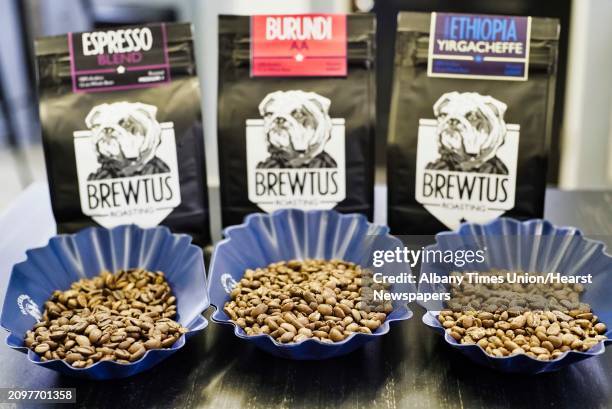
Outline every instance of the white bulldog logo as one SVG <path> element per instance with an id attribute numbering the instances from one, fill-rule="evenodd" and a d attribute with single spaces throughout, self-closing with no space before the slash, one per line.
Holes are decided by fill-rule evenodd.
<path id="1" fill-rule="evenodd" d="M 497 151 L 504 143 L 507 131 L 504 116 L 507 106 L 503 103 L 490 96 L 485 96 L 472 92 L 461 93 L 457 92 L 443 94 L 434 105 L 433 110 L 438 122 L 437 128 L 439 159 L 427 165 L 426 169 L 474 172 L 507 175 L 509 170 L 504 163 L 496 156 Z"/>
<path id="2" fill-rule="evenodd" d="M 329 114 L 330 100 L 316 93 L 297 90 L 290 91 L 278 91 L 268 94 L 259 105 L 259 110 L 264 122 L 264 130 L 268 146 L 269 157 L 265 160 L 258 163 L 256 167 L 262 169 L 271 168 L 337 168 L 337 163 L 324 149 L 331 136 L 332 122 Z"/>
<path id="3" fill-rule="evenodd" d="M 156 119 L 157 107 L 141 103 L 118 102 L 98 105 L 91 110 L 84 121 L 93 134 L 99 165 L 99 169 L 89 175 L 88 180 L 97 180 L 164 173 L 169 172 L 170 168 L 163 160 L 156 156 L 156 151 L 161 142 L 161 128 Z"/>

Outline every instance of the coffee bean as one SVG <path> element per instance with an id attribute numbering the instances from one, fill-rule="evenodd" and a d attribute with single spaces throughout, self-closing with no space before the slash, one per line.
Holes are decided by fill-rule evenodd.
<path id="1" fill-rule="evenodd" d="M 278 339 L 279 341 L 283 343 L 287 343 L 292 341 L 295 335 L 295 333 L 291 332 L 284 332 Z"/>
<path id="2" fill-rule="evenodd" d="M 80 361 L 84 360 L 84 356 L 79 353 L 74 352 L 66 355 L 64 359 L 67 363 L 71 364 L 76 361 Z"/>
<path id="3" fill-rule="evenodd" d="M 324 316 L 329 316 L 333 313 L 333 309 L 331 305 L 326 304 L 322 304 L 318 306 L 318 312 Z"/>
<path id="4" fill-rule="evenodd" d="M 332 341 L 337 342 L 341 341 L 346 337 L 336 328 L 332 328 L 329 333 L 329 337 Z"/>
<path id="5" fill-rule="evenodd" d="M 281 327 L 282 328 L 289 332 L 296 333 L 297 333 L 297 329 L 292 325 L 288 323 L 285 322 L 280 325 Z"/>
<path id="6" fill-rule="evenodd" d="M 110 340 L 111 342 L 115 343 L 122 342 L 127 336 L 128 335 L 124 332 L 115 332 L 115 333 L 111 335 Z"/>
<path id="7" fill-rule="evenodd" d="M 121 349 L 116 349 L 114 352 L 115 357 L 119 360 L 123 359 L 124 360 L 128 360 L 130 357 L 131 356 L 129 352 L 125 350 Z"/>
<path id="8" fill-rule="evenodd" d="M 487 339 L 485 338 L 481 338 L 477 343 L 481 348 L 486 349 L 488 347 L 489 343 Z"/>
<path id="9" fill-rule="evenodd" d="M 346 331 L 351 332 L 357 332 L 359 329 L 360 328 L 358 324 L 356 323 L 349 323 L 345 328 Z"/>
<path id="10" fill-rule="evenodd" d="M 540 347 L 533 347 L 529 349 L 531 350 L 530 351 L 537 355 L 544 354 L 548 354 L 549 352 L 546 348 Z"/>
<path id="11" fill-rule="evenodd" d="M 81 354 L 85 356 L 91 355 L 96 351 L 91 347 L 87 347 L 77 346 L 79 347 L 74 347 L 73 350 L 74 351 Z"/>
<path id="12" fill-rule="evenodd" d="M 161 343 L 158 339 L 152 338 L 151 338 L 144 343 L 145 348 L 148 350 L 153 349 L 157 349 L 161 348 Z"/>
<path id="13" fill-rule="evenodd" d="M 125 330 L 130 333 L 139 333 L 141 330 L 142 329 L 138 326 L 133 325 L 126 327 Z"/>
<path id="14" fill-rule="evenodd" d="M 346 314 L 345 314 L 343 309 L 338 306 L 334 306 L 336 307 L 333 307 L 333 312 L 334 316 L 341 318 L 345 318 Z"/>
<path id="15" fill-rule="evenodd" d="M 102 335 L 102 331 L 96 327 L 89 332 L 89 339 L 90 343 L 95 344 L 99 341 Z"/>
<path id="16" fill-rule="evenodd" d="M 313 333 L 311 329 L 307 328 L 301 328 L 300 330 L 299 328 L 298 334 L 303 335 L 309 338 L 313 336 Z"/>
<path id="17" fill-rule="evenodd" d="M 72 367 L 77 368 L 83 368 L 87 366 L 87 362 L 82 360 L 80 360 L 72 363 Z"/>
<path id="18" fill-rule="evenodd" d="M 35 352 L 39 354 L 43 354 L 49 351 L 50 348 L 48 344 L 47 343 L 44 343 L 37 345 L 34 350 Z"/>
<path id="19" fill-rule="evenodd" d="M 561 347 L 563 343 L 561 337 L 559 336 L 549 336 L 548 338 L 548 342 L 550 342 L 553 346 L 554 349 Z"/>
<path id="20" fill-rule="evenodd" d="M 552 353 L 553 352 L 555 348 L 551 342 L 547 340 L 541 343 L 541 347 L 545 348 L 546 349 L 550 352 Z"/>
<path id="21" fill-rule="evenodd" d="M 380 322 L 376 320 L 362 320 L 362 323 L 363 325 L 371 330 L 375 330 L 380 326 Z"/>
<path id="22" fill-rule="evenodd" d="M 313 336 L 316 337 L 322 338 L 326 338 L 330 335 L 327 332 L 319 330 L 315 330 L 317 331 L 313 331 Z"/>
<path id="23" fill-rule="evenodd" d="M 142 345 L 139 346 L 139 347 L 132 352 L 133 351 L 129 351 L 131 352 L 129 359 L 131 362 L 135 361 L 141 358 L 146 352 L 146 348 Z"/>
<path id="24" fill-rule="evenodd" d="M 75 339 L 75 340 L 79 346 L 83 347 L 87 347 L 91 345 L 89 338 L 83 335 L 77 335 Z"/>
<path id="25" fill-rule="evenodd" d="M 455 331 L 452 331 L 452 329 L 449 333 L 453 339 L 454 338 L 457 341 L 461 341 L 462 337 L 462 335 Z"/>
<path id="26" fill-rule="evenodd" d="M 486 337 L 486 332 L 484 328 L 480 327 L 469 327 L 466 332 L 473 340 L 477 341 Z"/>
<path id="27" fill-rule="evenodd" d="M 255 318 L 256 317 L 267 312 L 268 308 L 268 306 L 264 303 L 262 303 L 252 309 L 251 316 Z"/>
<path id="28" fill-rule="evenodd" d="M 168 337 L 162 340 L 161 343 L 162 348 L 170 348 L 176 342 L 177 338 L 173 336 L 169 337 Z"/>
<path id="29" fill-rule="evenodd" d="M 304 304 L 300 304 L 296 306 L 295 309 L 303 314 L 308 315 L 314 312 L 313 311 L 308 305 Z"/>
<path id="30" fill-rule="evenodd" d="M 558 335 L 560 332 L 560 328 L 559 324 L 555 322 L 547 328 L 546 333 L 546 334 L 551 335 Z"/>
<path id="31" fill-rule="evenodd" d="M 117 346 L 120 349 L 128 349 L 131 344 L 135 341 L 132 337 L 126 339 Z"/>
<path id="32" fill-rule="evenodd" d="M 335 297 L 329 297 L 325 298 L 325 304 L 332 306 L 332 307 L 336 305 L 337 302 Z"/>
<path id="33" fill-rule="evenodd" d="M 306 290 L 307 291 L 302 291 L 298 289 L 297 294 L 300 294 L 301 296 L 308 304 L 317 303 L 317 299 L 314 293 L 310 291 Z"/>
<path id="34" fill-rule="evenodd" d="M 319 331 L 323 331 L 327 333 L 328 333 L 331 328 L 329 325 L 321 325 L 318 329 Z M 320 323 L 323 324 L 323 322 Z"/>
<path id="35" fill-rule="evenodd" d="M 526 317 L 523 315 L 519 315 L 512 320 L 511 324 L 511 328 L 513 329 L 517 329 L 522 328 L 525 326 L 526 322 Z"/>
<path id="36" fill-rule="evenodd" d="M 464 316 L 462 320 L 462 325 L 464 329 L 470 328 L 474 325 L 474 321 L 473 317 L 468 315 L 469 316 Z"/>

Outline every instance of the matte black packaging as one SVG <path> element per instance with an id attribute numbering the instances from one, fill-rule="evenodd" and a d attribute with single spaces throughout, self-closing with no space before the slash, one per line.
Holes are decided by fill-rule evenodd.
<path id="1" fill-rule="evenodd" d="M 100 225 L 110 228 L 116 225 L 135 223 L 145 228 L 161 224 L 167 226 L 174 232 L 190 234 L 196 243 L 202 245 L 210 242 L 199 85 L 195 63 L 191 24 L 157 24 L 43 38 L 36 42 L 42 133 L 52 205 L 59 232 L 70 233 L 91 225 Z M 118 42 L 115 48 L 95 41 L 109 31 Z M 87 70 L 78 72 L 79 64 Z"/>
<path id="2" fill-rule="evenodd" d="M 224 226 L 241 223 L 246 215 L 253 212 L 270 211 L 283 207 L 316 208 L 333 208 L 341 212 L 359 212 L 371 219 L 373 215 L 374 145 L 375 127 L 375 20 L 373 15 L 347 15 L 347 48 L 348 64 L 346 77 L 250 77 L 250 18 L 245 16 L 219 16 L 218 138 L 221 185 L 222 221 Z M 278 109 L 284 109 L 302 98 L 316 98 L 330 109 L 322 114 L 335 125 L 344 124 L 343 136 L 330 138 L 343 140 L 344 147 L 338 152 L 339 145 L 328 144 L 325 150 L 331 153 L 324 152 L 311 162 L 294 165 L 302 169 L 291 170 L 293 177 L 308 168 L 318 183 L 330 183 L 322 177 L 324 169 L 339 169 L 341 176 L 331 180 L 334 192 L 339 185 L 345 188 L 344 199 L 314 204 L 300 198 L 296 201 L 284 198 L 282 192 L 288 185 L 278 186 L 284 174 L 267 180 L 268 186 L 260 185 L 250 193 L 254 196 L 257 189 L 266 190 L 265 194 L 269 202 L 263 203 L 249 198 L 249 172 L 268 170 L 268 174 L 284 171 L 288 166 L 281 155 L 275 155 L 265 141 L 250 145 L 247 141 L 251 127 L 263 118 L 262 108 L 265 103 L 278 104 Z M 310 190 L 311 176 L 306 175 L 305 187 Z M 313 99 L 305 104 L 319 106 L 321 102 Z M 255 158 L 249 157 L 256 149 L 262 156 Z M 329 185 L 318 185 L 326 190 Z"/>
<path id="3" fill-rule="evenodd" d="M 542 217 L 545 197 L 547 160 L 550 141 L 555 82 L 559 27 L 557 19 L 532 18 L 527 81 L 517 81 L 482 79 L 442 78 L 428 76 L 428 51 L 430 47 L 430 29 L 431 13 L 399 13 L 397 30 L 393 86 L 387 150 L 388 222 L 392 232 L 396 234 L 434 234 L 440 231 L 455 228 L 463 221 L 485 222 L 501 215 L 522 219 Z M 503 126 L 507 130 L 506 139 L 499 149 L 509 150 L 510 134 L 515 132 L 518 142 L 513 160 L 504 160 L 494 156 L 477 167 L 468 163 L 479 158 L 463 158 L 451 149 L 445 150 L 440 139 L 431 149 L 439 151 L 440 159 L 419 161 L 419 136 L 423 123 L 440 124 L 442 115 L 449 115 L 448 109 L 444 112 L 443 106 L 449 107 L 453 98 L 463 98 L 464 104 L 457 102 L 450 109 L 470 111 L 466 105 L 488 106 L 482 109 L 490 116 L 496 116 L 494 125 L 488 122 L 488 127 Z M 440 180 L 426 179 L 427 183 L 419 184 L 418 169 L 435 171 L 443 170 L 449 174 L 454 173 L 456 178 L 450 182 L 439 175 Z M 472 203 L 461 203 L 456 199 L 458 190 L 452 183 L 474 188 Z M 508 175 L 512 161 L 515 165 L 516 179 L 495 184 L 500 175 Z M 505 208 L 496 208 L 496 204 L 509 197 L 514 190 L 514 203 Z M 424 205 L 425 199 L 417 199 L 417 194 L 437 197 L 427 209 Z M 467 181 L 462 172 L 483 175 Z M 453 215 L 446 214 L 448 209 L 453 209 Z"/>

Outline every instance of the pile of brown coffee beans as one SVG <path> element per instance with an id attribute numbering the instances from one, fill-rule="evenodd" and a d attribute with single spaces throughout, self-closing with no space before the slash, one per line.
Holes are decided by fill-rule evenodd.
<path id="1" fill-rule="evenodd" d="M 247 269 L 243 277 L 231 291 L 231 300 L 224 305 L 224 312 L 249 335 L 268 334 L 281 343 L 299 342 L 311 338 L 327 343 L 340 342 L 355 332 L 370 334 L 379 328 L 394 308 L 390 302 L 374 302 L 371 296 L 372 286 L 371 273 L 354 263 L 338 260 L 307 259 L 275 262 L 264 268 Z"/>
<path id="2" fill-rule="evenodd" d="M 493 313 L 481 311 L 454 312 L 450 310 L 440 311 L 439 320 L 453 338 L 462 344 L 478 344 L 491 356 L 502 357 L 517 354 L 525 354 L 540 360 L 554 360 L 569 350 L 586 351 L 605 339 L 606 325 L 598 321 L 591 311 L 573 310 L 566 313 L 559 311 L 529 311 L 515 315 L 506 311 L 499 313 Z"/>
<path id="3" fill-rule="evenodd" d="M 439 313 L 438 319 L 449 335 L 462 344 L 478 344 L 489 356 L 502 357 L 518 354 L 525 354 L 537 360 L 554 360 L 570 350 L 586 351 L 607 338 L 606 334 L 607 328 L 592 311 L 588 304 L 580 302 L 580 295 L 584 290 L 583 285 L 557 283 L 549 285 L 537 284 L 464 284 L 451 286 L 452 299 L 447 303 L 447 308 Z M 494 271 L 487 274 L 500 274 Z"/>
<path id="4" fill-rule="evenodd" d="M 26 346 L 41 356 L 42 361 L 61 359 L 76 368 L 88 367 L 99 361 L 110 360 L 125 364 L 139 360 L 147 350 L 171 347 L 187 329 L 172 319 L 176 316 L 176 300 L 162 272 L 153 272 L 142 269 L 129 269 L 115 273 L 103 272 L 97 277 L 75 281 L 67 291 L 55 291 L 52 296 L 45 304 L 45 309 L 41 320 L 26 334 L 24 342 Z"/>

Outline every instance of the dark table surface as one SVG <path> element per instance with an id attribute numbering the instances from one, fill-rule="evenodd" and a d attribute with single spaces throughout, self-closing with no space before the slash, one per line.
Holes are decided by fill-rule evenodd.
<path id="1" fill-rule="evenodd" d="M 442 339 L 421 323 L 422 310 L 417 306 L 410 307 L 417 312 L 412 319 L 393 326 L 389 334 L 344 357 L 316 362 L 290 361 L 273 357 L 236 338 L 230 329 L 213 323 L 201 334 L 191 339 L 183 349 L 148 372 L 123 380 L 96 382 L 69 378 L 27 362 L 25 355 L 11 350 L 2 343 L 0 347 L 0 387 L 46 388 L 51 387 L 73 387 L 77 389 L 77 399 L 80 407 L 136 408 L 172 407 L 233 408 L 379 408 L 589 408 L 612 407 L 612 354 L 608 353 L 582 362 L 558 372 L 534 376 L 509 375 L 476 366 L 447 347 Z M 612 193 L 596 192 L 564 192 L 548 190 L 546 216 L 553 223 L 581 227 L 586 234 L 603 238 L 612 234 Z M 8 271 L 1 271 L 1 290 L 6 284 Z"/>

